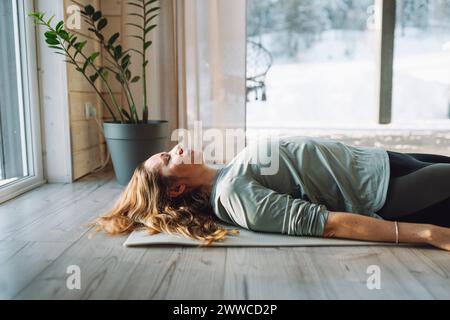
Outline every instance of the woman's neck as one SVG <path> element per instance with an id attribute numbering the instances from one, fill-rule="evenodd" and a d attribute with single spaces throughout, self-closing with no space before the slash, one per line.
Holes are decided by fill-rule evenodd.
<path id="1" fill-rule="evenodd" d="M 199 180 L 201 181 L 201 189 L 203 190 L 209 194 L 211 193 L 212 189 L 218 170 L 214 168 L 204 165 L 201 172 Z"/>

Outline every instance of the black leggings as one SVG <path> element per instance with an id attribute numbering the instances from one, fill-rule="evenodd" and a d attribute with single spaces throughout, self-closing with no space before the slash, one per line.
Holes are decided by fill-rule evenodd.
<path id="1" fill-rule="evenodd" d="M 424 223 L 450 227 L 450 157 L 440 155 L 407 153 L 403 153 L 388 151 L 390 165 L 390 179 L 387 197 L 385 204 L 377 213 L 386 220 L 394 220 L 408 222 Z"/>

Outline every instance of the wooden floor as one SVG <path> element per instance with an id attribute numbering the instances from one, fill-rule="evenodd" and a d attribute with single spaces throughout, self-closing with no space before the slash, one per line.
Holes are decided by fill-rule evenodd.
<path id="1" fill-rule="evenodd" d="M 132 248 L 122 247 L 125 237 L 108 237 L 100 234 L 89 240 L 90 229 L 84 227 L 90 220 L 107 209 L 122 190 L 111 171 L 91 175 L 73 184 L 48 184 L 8 202 L 0 206 L 0 298 L 5 299 L 222 299 L 419 299 L 450 298 L 450 253 L 427 247 L 338 247 L 294 248 L 176 248 L 172 247 Z M 67 268 L 72 265 L 79 266 L 81 271 L 81 290 L 69 290 L 66 285 L 68 276 Z M 369 290 L 367 286 L 367 268 L 373 264 L 380 268 L 380 289 Z"/>

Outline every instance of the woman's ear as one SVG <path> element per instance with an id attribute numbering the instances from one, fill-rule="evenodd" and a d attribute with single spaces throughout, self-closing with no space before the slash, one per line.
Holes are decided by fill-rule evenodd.
<path id="1" fill-rule="evenodd" d="M 171 187 L 170 186 L 169 194 L 171 198 L 175 198 L 181 195 L 186 189 L 186 185 L 184 184 L 176 184 Z"/>

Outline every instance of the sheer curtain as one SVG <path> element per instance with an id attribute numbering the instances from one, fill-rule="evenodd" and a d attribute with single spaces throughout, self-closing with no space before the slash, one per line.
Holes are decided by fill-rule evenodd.
<path id="1" fill-rule="evenodd" d="M 246 41 L 245 18 L 245 1 L 239 0 L 177 0 L 184 3 L 184 25 L 185 45 L 187 106 L 189 114 L 188 123 L 198 119 L 203 121 L 205 127 L 222 127 L 243 128 L 245 121 L 245 45 Z"/>
<path id="2" fill-rule="evenodd" d="M 246 1 L 240 0 L 174 0 L 174 15 L 177 59 L 178 115 L 180 128 L 193 130 L 195 124 L 198 120 L 203 130 L 214 128 L 220 130 L 225 138 L 226 129 L 241 130 L 245 133 L 245 84 L 246 62 Z M 234 154 L 245 146 L 245 141 L 234 146 L 235 150 Z M 224 154 L 223 162 L 232 159 L 233 153 Z"/>
<path id="3" fill-rule="evenodd" d="M 161 13 L 158 19 L 158 28 L 152 39 L 154 46 L 149 55 L 149 70 L 151 77 L 148 86 L 150 94 L 150 118 L 169 120 L 171 131 L 179 128 L 193 131 L 195 126 L 201 125 L 203 132 L 207 129 L 216 128 L 225 136 L 226 129 L 239 129 L 245 132 L 245 84 L 246 62 L 246 1 L 242 0 L 160 0 Z M 236 144 L 234 154 L 245 146 L 245 139 L 243 144 Z M 231 154 L 225 156 L 221 162 L 225 162 L 233 158 Z M 136 97 L 140 96 L 141 88 L 135 87 Z M 133 44 L 134 38 L 127 38 L 128 46 Z M 125 27 L 125 33 L 129 35 L 129 30 Z"/>

